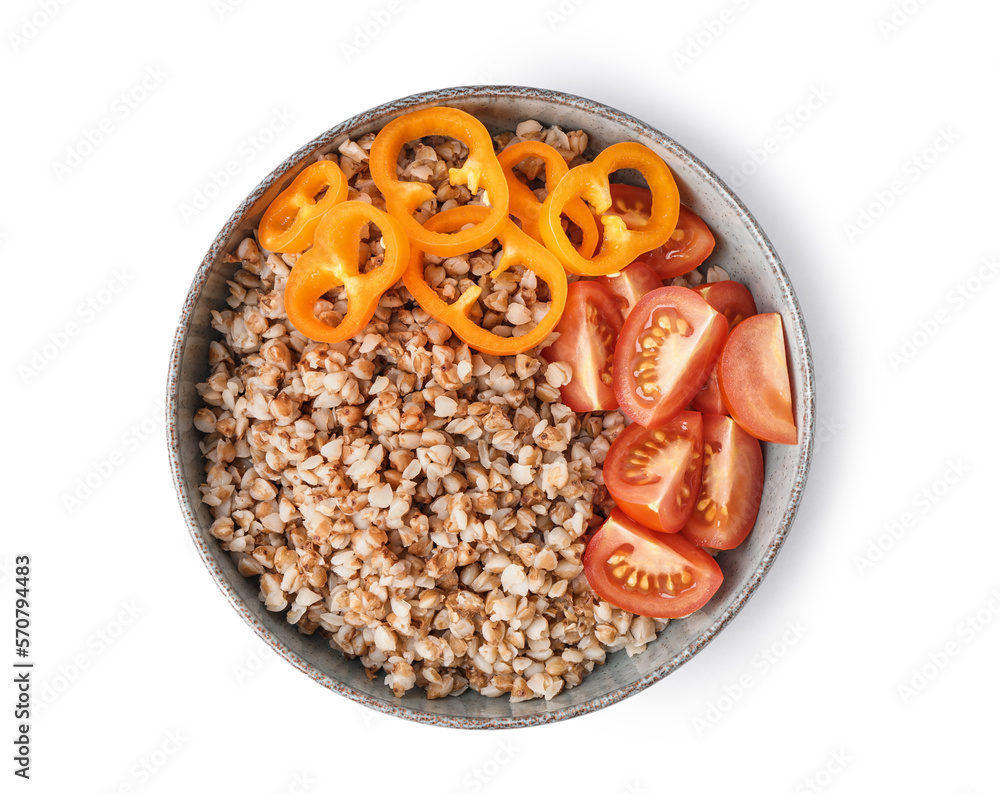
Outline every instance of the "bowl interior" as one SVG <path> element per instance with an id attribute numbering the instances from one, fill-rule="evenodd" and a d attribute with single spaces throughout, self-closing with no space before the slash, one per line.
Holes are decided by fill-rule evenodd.
<path id="1" fill-rule="evenodd" d="M 590 711 L 626 697 L 668 674 L 697 653 L 738 611 L 766 573 L 792 522 L 807 472 L 812 443 L 814 408 L 812 367 L 806 331 L 790 283 L 770 243 L 744 206 L 712 172 L 676 142 L 632 117 L 592 101 L 555 92 L 524 88 L 492 86 L 452 89 L 413 96 L 370 110 L 328 131 L 286 160 L 245 200 L 215 240 L 193 282 L 178 329 L 168 384 L 168 429 L 172 467 L 183 512 L 202 558 L 233 606 L 274 650 L 320 683 L 380 711 L 420 721 L 464 727 L 510 727 L 551 721 Z M 588 132 L 591 155 L 614 142 L 636 140 L 655 150 L 670 166 L 679 185 L 682 201 L 707 222 L 718 241 L 709 263 L 719 265 L 750 288 L 761 312 L 779 312 L 783 318 L 800 441 L 796 447 L 764 444 L 766 475 L 762 504 L 755 529 L 741 547 L 717 557 L 726 578 L 720 590 L 707 606 L 687 619 L 674 621 L 644 652 L 630 659 L 623 651 L 613 654 L 578 686 L 546 702 L 540 699 L 511 705 L 505 698 L 490 699 L 469 691 L 460 696 L 429 702 L 417 688 L 398 701 L 380 677 L 369 681 L 360 662 L 347 659 L 319 636 L 304 637 L 279 614 L 268 613 L 259 601 L 256 579 L 244 579 L 208 529 L 213 520 L 199 493 L 204 470 L 192 417 L 201 405 L 195 386 L 208 376 L 207 346 L 217 335 L 210 326 L 210 310 L 223 307 L 235 266 L 222 260 L 254 228 L 267 205 L 315 155 L 334 150 L 346 139 L 376 130 L 404 110 L 444 103 L 466 110 L 481 119 L 494 134 L 528 118 Z"/>

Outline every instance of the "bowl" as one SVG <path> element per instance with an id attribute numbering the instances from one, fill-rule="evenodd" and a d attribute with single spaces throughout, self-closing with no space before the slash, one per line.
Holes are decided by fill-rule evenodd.
<path id="1" fill-rule="evenodd" d="M 379 712 L 429 724 L 466 728 L 506 728 L 551 723 L 609 706 L 661 680 L 701 651 L 737 614 L 764 579 L 791 527 L 806 479 L 813 442 L 815 405 L 812 360 L 805 325 L 789 279 L 766 235 L 737 196 L 693 154 L 661 132 L 627 114 L 594 101 L 554 91 L 512 86 L 471 86 L 422 93 L 380 105 L 331 128 L 281 163 L 240 205 L 216 237 L 194 277 L 177 329 L 167 384 L 167 428 L 170 462 L 180 505 L 197 550 L 213 578 L 238 613 L 278 655 L 322 685 Z M 429 701 L 418 687 L 397 700 L 380 676 L 370 681 L 360 661 L 346 658 L 319 636 L 303 636 L 279 614 L 267 612 L 258 598 L 257 578 L 245 579 L 209 530 L 213 519 L 199 496 L 203 467 L 193 416 L 201 404 L 195 385 L 208 377 L 207 348 L 218 335 L 210 326 L 210 310 L 223 307 L 235 266 L 224 259 L 257 224 L 266 206 L 317 153 L 334 152 L 344 139 L 377 130 L 404 111 L 441 104 L 457 107 L 477 116 L 495 134 L 529 118 L 589 133 L 589 155 L 617 141 L 636 140 L 655 150 L 673 170 L 683 202 L 706 221 L 719 242 L 708 263 L 719 265 L 751 289 L 760 312 L 779 312 L 784 322 L 799 442 L 796 446 L 764 444 L 766 479 L 757 525 L 740 548 L 718 555 L 725 578 L 720 590 L 705 607 L 687 619 L 674 621 L 640 655 L 612 654 L 580 684 L 553 697 L 512 704 L 505 698 L 487 698 L 470 690 L 459 696 Z"/>

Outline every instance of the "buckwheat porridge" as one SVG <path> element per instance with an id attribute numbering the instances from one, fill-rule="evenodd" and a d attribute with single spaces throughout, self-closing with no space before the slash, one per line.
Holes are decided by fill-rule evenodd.
<path id="1" fill-rule="evenodd" d="M 204 403 L 195 418 L 206 463 L 202 497 L 215 518 L 210 532 L 231 555 L 243 577 L 259 577 L 261 601 L 309 636 L 318 632 L 343 654 L 360 659 L 370 677 L 381 676 L 397 697 L 418 686 L 432 699 L 472 690 L 517 701 L 553 696 L 576 685 L 611 652 L 641 653 L 668 621 L 633 615 L 596 597 L 583 574 L 584 534 L 602 523 L 612 507 L 600 469 L 611 444 L 626 424 L 619 410 L 578 414 L 560 402 L 560 390 L 573 374 L 566 362 L 548 363 L 534 351 L 500 358 L 475 352 L 419 307 L 401 284 L 383 294 L 372 322 L 352 340 L 334 345 L 305 339 L 286 320 L 283 286 L 298 255 L 267 253 L 247 236 L 230 259 L 235 268 L 226 310 L 213 312 L 213 326 L 223 337 L 209 346 L 210 378 L 198 387 Z M 482 287 L 476 319 L 499 335 L 521 334 L 544 315 L 549 292 L 532 272 L 517 266 L 490 280 L 500 252 L 495 245 L 452 258 L 427 256 L 426 279 L 449 302 L 474 283 Z M 416 216 L 421 222 L 437 211 L 485 199 L 448 182 L 448 168 L 460 166 L 468 150 L 454 139 L 433 138 L 407 145 L 400 160 L 400 178 L 430 182 L 438 198 Z M 338 163 L 350 182 L 349 198 L 385 207 L 366 165 L 373 134 L 343 143 L 328 159 Z M 526 121 L 495 138 L 497 150 L 522 139 L 549 142 L 573 165 L 581 163 L 588 136 Z M 332 292 L 316 309 L 319 317 L 336 326 L 347 307 L 342 296 Z M 377 231 L 361 250 L 362 271 L 379 266 L 383 251 Z M 540 161 L 528 159 L 517 168 L 541 198 Z M 690 286 L 706 277 L 697 270 L 674 283 Z M 708 280 L 727 278 L 712 267 Z"/>

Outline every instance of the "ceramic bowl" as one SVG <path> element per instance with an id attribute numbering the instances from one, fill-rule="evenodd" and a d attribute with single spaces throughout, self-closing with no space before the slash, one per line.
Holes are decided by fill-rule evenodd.
<path id="1" fill-rule="evenodd" d="M 789 279 L 769 239 L 737 196 L 693 154 L 661 132 L 627 114 L 594 101 L 549 90 L 503 86 L 474 86 L 433 91 L 390 102 L 334 126 L 281 163 L 240 205 L 217 236 L 197 270 L 183 309 L 170 363 L 167 391 L 168 440 L 171 466 L 181 508 L 197 549 L 209 572 L 237 612 L 276 653 L 323 686 L 380 712 L 429 724 L 468 728 L 506 728 L 554 722 L 606 707 L 640 691 L 670 674 L 698 653 L 735 617 L 766 576 L 793 522 L 809 466 L 814 430 L 814 380 L 807 332 Z M 751 289 L 761 312 L 780 312 L 784 322 L 799 438 L 798 446 L 764 445 L 766 480 L 757 525 L 744 545 L 717 557 L 725 577 L 721 588 L 706 607 L 687 619 L 675 621 L 642 653 L 630 659 L 624 652 L 614 653 L 578 686 L 551 699 L 510 704 L 506 698 L 489 699 L 469 690 L 460 696 L 429 701 L 418 687 L 396 700 L 380 676 L 370 681 L 359 661 L 346 659 L 319 636 L 304 637 L 279 614 L 268 613 L 258 599 L 257 579 L 243 579 L 228 555 L 208 532 L 212 519 L 198 492 L 204 469 L 192 416 L 200 406 L 196 385 L 208 376 L 207 347 L 218 335 L 210 328 L 210 311 L 224 305 L 235 266 L 224 259 L 257 224 L 265 207 L 315 155 L 335 150 L 345 139 L 376 130 L 404 111 L 440 104 L 455 106 L 475 115 L 494 133 L 514 127 L 525 118 L 588 132 L 590 155 L 615 142 L 633 140 L 649 146 L 665 160 L 674 173 L 684 203 L 704 219 L 716 235 L 717 245 L 708 263 L 719 265 Z"/>

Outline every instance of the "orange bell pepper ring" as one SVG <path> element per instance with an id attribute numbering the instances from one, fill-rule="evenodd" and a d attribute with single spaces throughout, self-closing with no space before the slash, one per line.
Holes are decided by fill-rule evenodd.
<path id="1" fill-rule="evenodd" d="M 545 189 L 550 193 L 569 171 L 565 158 L 553 147 L 539 141 L 518 141 L 505 149 L 497 155 L 510 191 L 510 213 L 521 222 L 521 228 L 528 236 L 544 245 L 538 226 L 538 218 L 542 212 L 542 204 L 528 186 L 521 181 L 514 172 L 514 166 L 529 157 L 536 157 L 545 164 Z M 580 244 L 580 255 L 589 259 L 594 253 L 601 238 L 593 215 L 581 198 L 574 198 L 566 206 L 566 216 L 583 231 L 583 240 Z"/>
<path id="2" fill-rule="evenodd" d="M 509 196 L 507 182 L 494 151 L 493 142 L 487 129 L 478 119 L 458 109 L 446 107 L 432 107 L 407 113 L 386 124 L 375 138 L 370 149 L 369 166 L 372 178 L 385 198 L 387 211 L 399 220 L 411 240 L 425 252 L 446 257 L 474 251 L 494 239 L 498 229 L 507 218 Z M 452 185 L 466 184 L 474 196 L 481 185 L 485 188 L 490 206 L 480 222 L 471 228 L 448 233 L 434 231 L 420 224 L 412 215 L 424 203 L 435 198 L 435 189 L 429 183 L 401 181 L 397 175 L 397 159 L 406 142 L 434 135 L 456 138 L 468 146 L 469 153 L 463 167 L 450 169 L 449 178 Z"/>
<path id="3" fill-rule="evenodd" d="M 545 182 L 547 191 L 551 193 L 554 188 L 568 172 L 569 168 L 563 156 L 553 147 L 540 141 L 523 140 L 509 146 L 498 154 L 498 158 L 507 180 L 510 195 L 509 212 L 520 220 L 522 230 L 536 241 L 544 244 L 539 229 L 539 220 L 542 204 L 528 186 L 517 177 L 513 169 L 517 164 L 530 157 L 541 159 L 545 167 Z M 579 249 L 583 257 L 590 258 L 596 250 L 600 237 L 594 217 L 581 198 L 574 198 L 566 205 L 566 214 L 582 231 L 583 239 Z"/>
<path id="4" fill-rule="evenodd" d="M 262 246 L 269 251 L 283 253 L 300 253 L 312 244 L 315 231 L 323 216 L 334 206 L 346 200 L 348 193 L 347 178 L 335 162 L 322 160 L 310 165 L 297 175 L 290 185 L 275 198 L 264 213 L 258 228 L 258 239 Z"/>
<path id="5" fill-rule="evenodd" d="M 545 244 L 559 259 L 568 271 L 578 275 L 593 276 L 617 273 L 641 255 L 665 243 L 671 236 L 677 224 L 680 203 L 678 189 L 668 166 L 650 148 L 635 142 L 623 142 L 606 147 L 592 162 L 573 167 L 544 201 L 539 221 L 540 233 Z M 653 196 L 650 217 L 641 228 L 628 229 L 620 216 L 605 213 L 612 205 L 608 175 L 622 168 L 631 168 L 641 172 Z M 573 247 L 561 225 L 561 215 L 574 198 L 583 198 L 599 216 L 603 226 L 603 243 L 595 256 L 585 257 Z"/>
<path id="6" fill-rule="evenodd" d="M 296 261 L 287 280 L 284 294 L 286 314 L 294 327 L 306 337 L 320 342 L 335 343 L 349 339 L 365 328 L 372 318 L 382 295 L 398 281 L 407 265 L 410 251 L 409 241 L 401 226 L 395 219 L 369 204 L 359 201 L 347 201 L 334 206 L 322 219 L 316 229 L 313 246 Z M 373 224 L 382 232 L 382 242 L 385 252 L 382 264 L 367 273 L 360 273 L 358 261 L 362 233 L 369 222 Z M 338 326 L 330 326 L 315 316 L 314 305 L 328 291 L 342 284 L 345 288 L 349 309 Z"/>
<path id="7" fill-rule="evenodd" d="M 481 293 L 480 286 L 469 287 L 454 303 L 448 304 L 425 280 L 423 251 L 413 246 L 408 266 L 403 275 L 403 283 L 424 310 L 451 328 L 454 333 L 472 348 L 484 353 L 500 356 L 520 353 L 539 345 L 556 326 L 565 308 L 567 297 L 567 280 L 565 271 L 559 262 L 550 252 L 519 229 L 508 217 L 496 233 L 496 238 L 504 248 L 500 264 L 489 274 L 492 279 L 513 265 L 520 263 L 545 281 L 551 293 L 551 301 L 547 313 L 528 333 L 518 336 L 502 337 L 480 326 L 469 316 Z M 489 214 L 488 208 L 477 205 L 462 205 L 437 214 L 427 221 L 426 226 L 434 233 L 459 228 L 469 223 L 483 223 Z"/>

